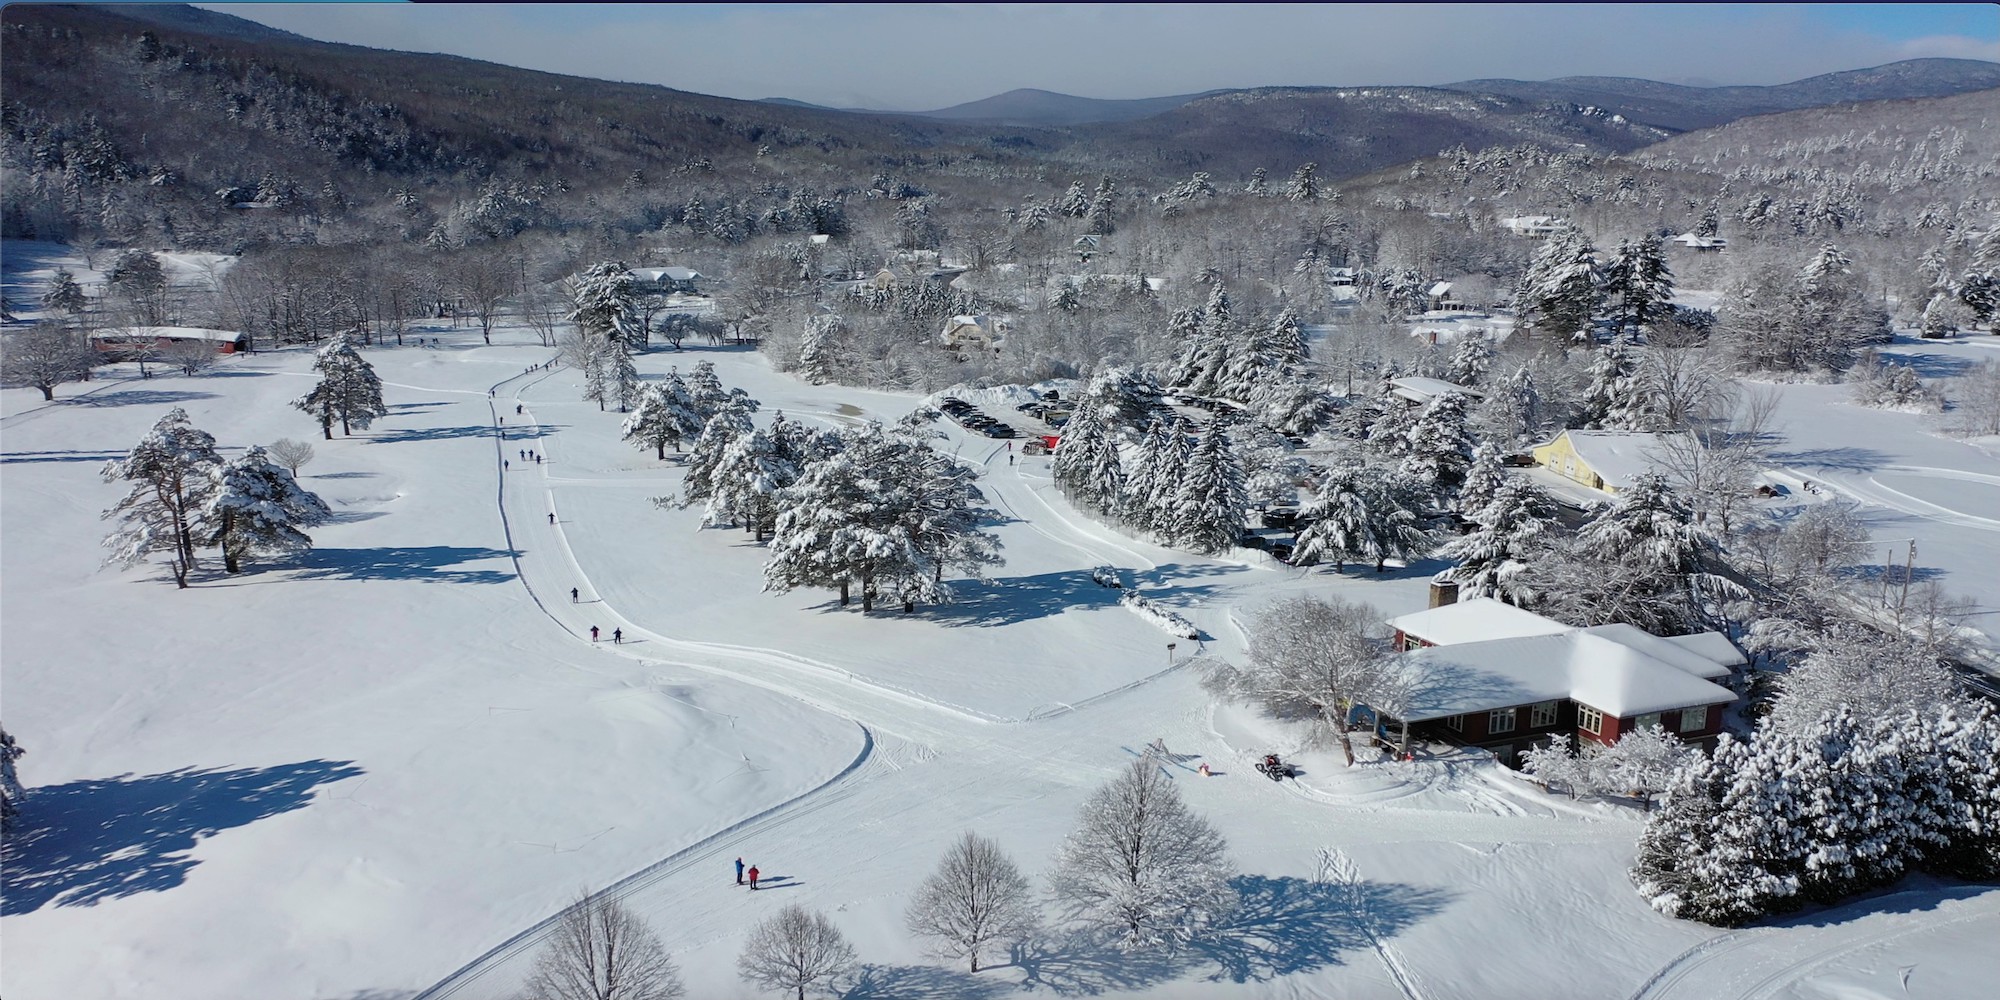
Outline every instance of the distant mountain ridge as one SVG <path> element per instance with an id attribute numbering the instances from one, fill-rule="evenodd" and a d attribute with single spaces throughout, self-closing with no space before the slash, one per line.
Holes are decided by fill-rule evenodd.
<path id="1" fill-rule="evenodd" d="M 1575 76 L 1539 81 L 1480 79 L 1429 87 L 1374 85 L 1362 87 L 1270 87 L 1219 89 L 1198 93 L 1139 99 L 1096 99 L 1026 87 L 937 110 L 900 112 L 858 108 L 836 109 L 787 98 L 765 98 L 766 102 L 804 108 L 1034 127 L 1054 127 L 1137 121 L 1176 110 L 1198 100 L 1231 93 L 1444 90 L 1504 96 L 1526 101 L 1596 108 L 1637 123 L 1679 132 L 1711 127 L 1744 117 L 1840 103 L 1945 96 L 2000 87 L 2000 63 L 1964 59 L 1926 58 L 1907 60 L 1872 68 L 1831 73 L 1778 85 L 1689 86 L 1635 78 Z"/>

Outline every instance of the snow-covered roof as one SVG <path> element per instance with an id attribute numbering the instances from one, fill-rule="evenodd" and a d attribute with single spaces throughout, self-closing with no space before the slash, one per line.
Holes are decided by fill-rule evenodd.
<path id="1" fill-rule="evenodd" d="M 1403 664 L 1422 678 L 1404 720 L 1418 722 L 1545 701 L 1570 700 L 1620 718 L 1703 705 L 1727 704 L 1737 697 L 1731 691 L 1621 640 L 1619 634 L 1572 628 L 1556 635 L 1537 635 L 1431 647 L 1404 654 Z"/>
<path id="2" fill-rule="evenodd" d="M 105 328 L 97 332 L 97 336 L 102 338 L 137 339 L 200 340 L 211 342 L 231 342 L 246 336 L 242 331 L 176 326 L 133 326 Z"/>
<path id="3" fill-rule="evenodd" d="M 1652 433 L 1571 429 L 1563 432 L 1577 456 L 1611 488 L 1620 489 L 1628 487 L 1638 476 L 1654 470 L 1660 465 L 1662 444 L 1674 435 Z"/>
<path id="4" fill-rule="evenodd" d="M 1744 654 L 1726 635 L 1716 632 L 1703 632 L 1682 636 L 1662 637 L 1662 641 L 1674 644 L 1695 653 L 1712 662 L 1730 668 L 1747 665 L 1748 661 Z"/>
<path id="5" fill-rule="evenodd" d="M 1724 248 L 1728 243 L 1727 238 L 1699 236 L 1691 233 L 1683 233 L 1672 238 L 1673 242 L 1695 249 Z"/>
<path id="6" fill-rule="evenodd" d="M 636 280 L 657 283 L 663 280 L 677 282 L 695 281 L 702 277 L 697 271 L 683 267 L 665 267 L 663 268 L 634 268 L 629 272 Z"/>
<path id="7" fill-rule="evenodd" d="M 1470 398 L 1482 398 L 1484 393 L 1440 379 L 1417 376 L 1406 376 L 1390 380 L 1391 392 L 1401 398 L 1418 403 L 1427 403 L 1436 397 L 1455 392 Z"/>
<path id="8" fill-rule="evenodd" d="M 1478 597 L 1390 619 L 1388 625 L 1408 635 L 1441 646 L 1498 639 L 1558 634 L 1573 630 L 1570 626 L 1493 598 Z"/>
<path id="9" fill-rule="evenodd" d="M 1668 637 L 1656 636 L 1628 624 L 1605 624 L 1582 630 L 1603 637 L 1637 650 L 1653 658 L 1676 667 L 1694 676 L 1712 680 L 1729 676 L 1735 663 L 1715 659 Z M 1734 653 L 1734 647 L 1720 633 L 1700 633 L 1719 640 Z M 1695 639 L 1697 635 L 1678 638 Z"/>
<path id="10" fill-rule="evenodd" d="M 1453 284 L 1448 281 L 1438 281 L 1431 286 L 1427 293 L 1430 298 L 1439 298 L 1445 296 L 1451 291 Z"/>

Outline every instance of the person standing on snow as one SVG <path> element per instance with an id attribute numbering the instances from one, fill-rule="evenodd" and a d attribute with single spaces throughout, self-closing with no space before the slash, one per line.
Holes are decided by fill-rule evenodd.
<path id="1" fill-rule="evenodd" d="M 759 876 L 759 869 L 753 865 L 748 869 L 747 874 L 749 884 L 749 888 L 754 892 L 757 888 L 757 883 Z"/>
<path id="2" fill-rule="evenodd" d="M 590 627 L 590 632 L 594 643 L 599 640 L 599 628 L 594 625 Z"/>
<path id="3" fill-rule="evenodd" d="M 614 640 L 614 644 L 622 643 L 622 627 L 620 628 L 614 628 L 613 634 Z"/>
<path id="4" fill-rule="evenodd" d="M 740 885 L 744 884 L 745 864 L 742 858 L 738 857 L 735 861 L 736 884 Z"/>

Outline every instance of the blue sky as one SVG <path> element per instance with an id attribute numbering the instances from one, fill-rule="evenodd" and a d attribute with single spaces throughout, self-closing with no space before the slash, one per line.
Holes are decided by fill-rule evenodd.
<path id="1" fill-rule="evenodd" d="M 202 5 L 319 39 L 398 49 L 443 52 L 555 72 L 641 82 L 736 98 L 788 97 L 830 105 L 912 110 L 943 107 L 1024 86 L 1106 98 L 1132 98 L 1261 85 L 1435 84 L 1478 78 L 1546 79 L 1570 75 L 1619 75 L 1688 83 L 1767 84 L 1928 55 L 2000 61 L 2000 7 L 1990 4 L 1287 5 L 783 4 L 592 5 L 266 4 Z"/>

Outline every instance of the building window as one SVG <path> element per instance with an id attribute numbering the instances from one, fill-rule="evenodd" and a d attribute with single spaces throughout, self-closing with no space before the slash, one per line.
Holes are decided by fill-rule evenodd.
<path id="1" fill-rule="evenodd" d="M 1455 715 L 1445 719 L 1445 723 L 1447 727 L 1454 731 L 1463 731 L 1463 727 L 1464 715 Z"/>
<path id="2" fill-rule="evenodd" d="M 1699 706 L 1682 710 L 1680 722 L 1680 732 L 1684 733 L 1695 732 L 1705 728 L 1707 724 L 1708 714 L 1708 706 Z"/>
<path id="3" fill-rule="evenodd" d="M 1643 714 L 1634 718 L 1633 729 L 1659 728 L 1661 724 L 1661 714 L 1656 712 Z"/>
<path id="4" fill-rule="evenodd" d="M 1599 710 L 1579 705 L 1578 710 L 1578 727 L 1584 731 L 1593 735 L 1601 735 L 1603 716 Z"/>
<path id="5" fill-rule="evenodd" d="M 1516 710 L 1511 707 L 1490 712 L 1488 730 L 1489 734 L 1512 732 L 1516 726 Z"/>
<path id="6" fill-rule="evenodd" d="M 1558 701 L 1549 701 L 1533 705 L 1531 712 L 1531 720 L 1530 724 L 1532 728 L 1542 728 L 1555 725 L 1558 717 Z"/>

